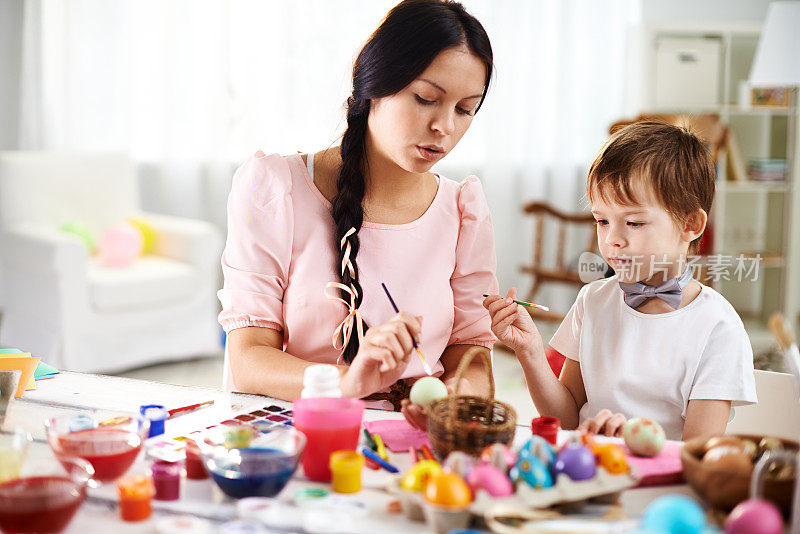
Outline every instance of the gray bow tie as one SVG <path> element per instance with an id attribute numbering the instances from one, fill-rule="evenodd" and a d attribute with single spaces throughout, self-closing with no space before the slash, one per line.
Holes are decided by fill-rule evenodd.
<path id="1" fill-rule="evenodd" d="M 680 277 L 673 278 L 656 286 L 650 286 L 640 282 L 631 283 L 619 282 L 619 286 L 623 290 L 625 303 L 635 309 L 643 303 L 649 298 L 657 297 L 663 300 L 674 309 L 678 309 L 680 305 L 683 290 L 689 283 L 692 279 L 692 272 L 688 266 Z"/>

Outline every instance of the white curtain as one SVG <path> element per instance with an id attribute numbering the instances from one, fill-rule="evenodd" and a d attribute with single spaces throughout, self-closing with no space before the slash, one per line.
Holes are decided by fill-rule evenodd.
<path id="1" fill-rule="evenodd" d="M 257 149 L 282 153 L 317 150 L 335 144 L 343 125 L 342 105 L 349 91 L 351 65 L 359 47 L 397 0 L 65 0 L 25 0 L 19 142 L 22 149 L 91 150 L 125 150 L 138 162 L 143 182 L 143 203 L 149 210 L 207 219 L 224 226 L 226 196 L 233 168 Z M 642 0 L 464 0 L 466 7 L 482 21 L 493 43 L 497 72 L 486 102 L 463 141 L 436 169 L 455 180 L 476 173 L 483 181 L 495 219 L 501 288 L 526 283 L 517 266 L 528 259 L 530 226 L 519 211 L 523 201 L 541 197 L 566 210 L 581 210 L 586 167 L 607 134 L 608 125 L 624 114 L 626 41 Z"/>

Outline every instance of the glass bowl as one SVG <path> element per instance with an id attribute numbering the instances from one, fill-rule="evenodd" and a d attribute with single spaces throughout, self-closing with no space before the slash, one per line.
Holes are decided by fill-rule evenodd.
<path id="1" fill-rule="evenodd" d="M 45 428 L 49 445 L 57 457 L 76 457 L 83 458 L 91 464 L 95 473 L 94 478 L 101 482 L 113 481 L 125 473 L 135 461 L 148 434 L 150 421 L 137 414 L 127 414 L 110 418 L 106 415 L 101 416 L 94 413 L 82 413 L 77 415 L 54 417 L 45 421 Z"/>
<path id="2" fill-rule="evenodd" d="M 209 429 L 197 443 L 205 466 L 214 481 L 224 493 L 231 497 L 238 498 L 257 496 L 271 497 L 277 495 L 285 486 L 296 470 L 306 444 L 306 438 L 303 433 L 291 427 L 278 427 L 262 432 L 246 425 L 238 426 L 222 426 Z"/>
<path id="3" fill-rule="evenodd" d="M 20 471 L 26 457 L 29 445 L 32 441 L 31 435 L 22 428 L 17 427 L 9 431 L 0 431 L 0 483 L 17 478 L 19 477 Z"/>
<path id="4" fill-rule="evenodd" d="M 86 497 L 86 488 L 94 474 L 91 464 L 83 459 L 66 457 L 55 458 L 49 451 L 45 455 L 26 460 L 22 468 L 21 477 L 0 484 L 0 528 L 3 532 L 24 533 L 58 533 L 65 529 Z"/>

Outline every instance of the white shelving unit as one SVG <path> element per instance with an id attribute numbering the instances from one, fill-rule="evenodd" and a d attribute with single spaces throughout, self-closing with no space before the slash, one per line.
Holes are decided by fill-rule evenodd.
<path id="1" fill-rule="evenodd" d="M 629 92 L 635 103 L 634 113 L 715 113 L 729 126 L 736 137 L 744 163 L 760 158 L 787 158 L 787 178 L 782 182 L 733 181 L 728 171 L 728 154 L 722 153 L 719 163 L 715 203 L 711 213 L 714 236 L 713 254 L 736 257 L 743 253 L 758 253 L 763 257 L 756 280 L 720 280 L 716 287 L 735 307 L 747 326 L 755 352 L 759 352 L 774 344 L 765 326 L 769 316 L 777 310 L 792 319 L 796 332 L 800 291 L 800 187 L 796 162 L 790 161 L 798 138 L 794 133 L 798 123 L 797 106 L 774 107 L 741 105 L 740 98 L 740 82 L 748 79 L 762 24 L 742 22 L 716 23 L 683 21 L 641 26 L 635 34 L 638 65 L 630 76 Z M 659 107 L 657 99 L 658 80 L 667 80 L 663 72 L 658 72 L 660 42 L 674 46 L 675 40 L 698 43 L 697 70 L 694 76 L 686 76 L 687 95 L 691 96 L 692 84 L 699 80 L 716 79 L 718 84 L 714 91 L 704 90 L 702 94 L 717 94 L 717 101 L 695 105 Z M 717 61 L 707 65 L 708 49 L 719 49 Z M 719 69 L 712 77 L 705 69 Z M 670 87 L 675 87 L 675 79 L 669 79 Z M 697 100 L 687 96 L 686 102 Z M 660 64 L 663 71 L 663 56 Z"/>

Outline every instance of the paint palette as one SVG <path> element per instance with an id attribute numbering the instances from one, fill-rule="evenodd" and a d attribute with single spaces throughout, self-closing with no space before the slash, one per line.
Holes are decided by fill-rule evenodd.
<path id="1" fill-rule="evenodd" d="M 206 431 L 219 426 L 229 426 L 248 425 L 263 433 L 266 433 L 277 427 L 293 427 L 293 413 L 291 409 L 273 404 L 241 414 L 212 425 L 191 432 L 187 434 L 171 438 L 162 439 L 154 443 L 148 444 L 147 454 L 150 458 L 169 461 L 178 461 L 184 458 L 186 442 L 197 439 Z"/>

